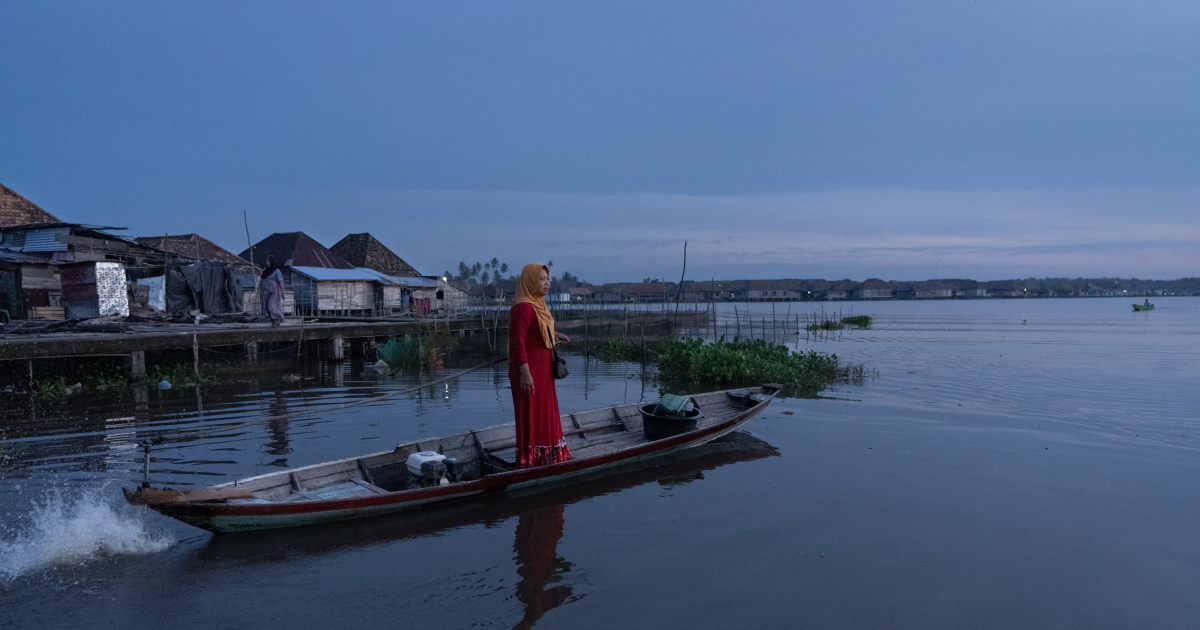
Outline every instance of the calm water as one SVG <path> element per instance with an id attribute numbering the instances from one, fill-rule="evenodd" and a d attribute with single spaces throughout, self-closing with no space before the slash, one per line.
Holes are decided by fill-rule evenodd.
<path id="1" fill-rule="evenodd" d="M 872 330 L 788 338 L 798 348 L 829 352 L 879 370 L 866 385 L 833 387 L 819 399 L 778 400 L 735 441 L 582 486 L 450 506 L 433 513 L 373 519 L 316 529 L 216 536 L 122 504 L 118 489 L 141 481 L 141 454 L 134 442 L 148 430 L 257 422 L 154 454 L 154 482 L 180 488 L 385 449 L 398 442 L 509 421 L 511 406 L 503 365 L 385 402 L 268 424 L 266 417 L 284 410 L 313 411 L 411 386 L 412 382 L 348 373 L 339 387 L 328 373 L 293 382 L 285 372 L 213 388 L 153 391 L 140 403 L 131 396 L 81 399 L 32 409 L 25 398 L 0 398 L 4 453 L 0 462 L 0 627 L 322 627 L 351 620 L 376 627 L 703 628 L 756 627 L 1190 628 L 1200 616 L 1200 428 L 1196 384 L 1200 379 L 1200 298 L 1160 298 L 1155 312 L 1133 314 L 1126 299 L 824 304 L 876 317 Z M 571 375 L 558 389 L 564 412 L 658 396 L 633 365 L 604 365 L 572 356 Z M 752 317 L 770 316 L 771 305 L 755 304 Z M 813 304 L 791 304 L 791 313 L 812 312 Z M 775 305 L 780 320 L 790 305 Z"/>

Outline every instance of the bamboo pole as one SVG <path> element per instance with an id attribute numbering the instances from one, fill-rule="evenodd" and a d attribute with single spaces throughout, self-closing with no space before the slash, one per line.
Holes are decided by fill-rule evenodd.
<path id="1" fill-rule="evenodd" d="M 675 320 L 672 327 L 672 339 L 675 336 L 678 325 L 679 301 L 682 294 L 684 280 L 686 273 L 687 242 L 685 240 L 683 254 L 683 270 L 681 273 L 681 279 L 677 289 L 677 295 L 675 313 Z"/>

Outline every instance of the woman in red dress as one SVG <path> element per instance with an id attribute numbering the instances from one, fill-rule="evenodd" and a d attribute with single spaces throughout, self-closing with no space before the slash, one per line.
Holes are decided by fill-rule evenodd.
<path id="1" fill-rule="evenodd" d="M 550 287 L 548 266 L 536 263 L 523 267 L 510 316 L 509 343 L 509 372 L 516 422 L 516 445 L 519 468 L 545 465 L 568 460 L 570 452 L 563 437 L 558 404 L 551 368 L 553 346 L 558 341 L 570 341 L 569 337 L 554 330 L 554 321 L 543 299 Z"/>

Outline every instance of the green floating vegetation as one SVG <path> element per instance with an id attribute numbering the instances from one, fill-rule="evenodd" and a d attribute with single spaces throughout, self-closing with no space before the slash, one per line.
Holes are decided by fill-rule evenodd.
<path id="1" fill-rule="evenodd" d="M 211 366 L 202 366 L 199 374 L 197 374 L 193 365 L 184 363 L 155 366 L 144 379 L 147 384 L 155 386 L 162 381 L 166 381 L 177 387 L 193 386 L 212 382 L 216 380 L 215 372 Z"/>
<path id="2" fill-rule="evenodd" d="M 859 315 L 857 316 L 853 316 L 842 318 L 841 323 L 845 325 L 858 327 L 861 328 L 869 328 L 872 324 L 872 317 L 865 315 Z"/>
<path id="3" fill-rule="evenodd" d="M 724 386 L 742 386 L 772 382 L 784 384 L 796 391 L 820 391 L 830 384 L 838 382 L 862 383 L 871 373 L 862 364 L 842 364 L 835 354 L 826 354 L 813 351 L 794 353 L 786 346 L 759 339 L 736 339 L 729 342 L 722 336 L 717 342 L 706 343 L 701 339 L 639 343 L 619 338 L 609 338 L 590 346 L 591 355 L 604 362 L 641 362 L 657 364 L 659 380 L 669 382 Z M 571 350 L 583 350 L 579 344 L 572 344 Z"/>
<path id="4" fill-rule="evenodd" d="M 849 326 L 860 328 L 869 328 L 873 321 L 872 317 L 865 315 L 843 317 L 839 320 L 831 319 L 825 319 L 818 322 L 811 323 L 806 326 L 806 330 L 811 331 L 832 331 L 841 330 Z"/>
<path id="5" fill-rule="evenodd" d="M 432 334 L 401 337 L 393 337 L 386 342 L 375 347 L 378 358 L 386 363 L 390 369 L 400 371 L 410 371 L 424 369 L 440 369 L 443 363 L 442 355 L 457 348 L 458 340 L 447 332 L 439 332 Z"/>
<path id="6" fill-rule="evenodd" d="M 820 391 L 830 384 L 838 382 L 860 382 L 868 376 L 868 371 L 860 364 L 842 364 L 836 354 L 825 354 L 810 350 L 802 353 L 792 352 L 788 347 L 759 339 L 727 341 L 723 338 L 708 345 L 700 339 L 664 343 L 659 350 L 659 375 L 663 380 L 737 386 L 772 382 L 784 384 L 799 390 Z"/>

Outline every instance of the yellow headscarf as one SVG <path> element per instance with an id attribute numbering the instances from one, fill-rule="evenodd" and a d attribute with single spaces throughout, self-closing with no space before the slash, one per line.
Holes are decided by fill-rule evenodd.
<path id="1" fill-rule="evenodd" d="M 528 303 L 533 307 L 539 321 L 543 341 L 547 348 L 554 348 L 555 329 L 554 320 L 546 304 L 539 285 L 539 274 L 544 270 L 549 273 L 548 267 L 539 263 L 532 263 L 524 266 L 517 284 L 513 306 L 522 303 Z"/>

